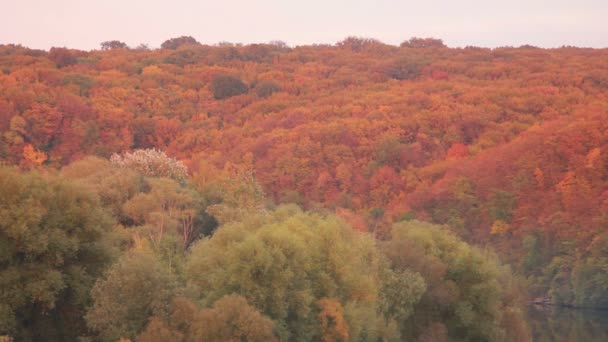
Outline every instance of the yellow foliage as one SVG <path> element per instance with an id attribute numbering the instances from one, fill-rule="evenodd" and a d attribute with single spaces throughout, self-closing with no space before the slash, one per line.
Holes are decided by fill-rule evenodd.
<path id="1" fill-rule="evenodd" d="M 511 227 L 509 224 L 501 220 L 496 220 L 493 224 L 491 228 L 491 234 L 494 235 L 501 235 L 506 233 L 510 231 Z"/>
<path id="2" fill-rule="evenodd" d="M 587 162 L 586 165 L 587 168 L 593 168 L 596 164 L 599 158 L 601 153 L 601 149 L 598 147 L 591 149 L 589 153 L 587 154 L 586 159 Z"/>
<path id="3" fill-rule="evenodd" d="M 35 149 L 31 144 L 27 144 L 23 149 L 23 153 L 24 161 L 28 167 L 39 166 L 43 164 L 47 160 L 47 156 L 45 152 Z"/>

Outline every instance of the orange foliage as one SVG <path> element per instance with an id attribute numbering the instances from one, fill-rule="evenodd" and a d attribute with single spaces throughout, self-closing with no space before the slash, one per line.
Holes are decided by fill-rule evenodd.
<path id="1" fill-rule="evenodd" d="M 42 151 L 36 150 L 31 144 L 27 144 L 23 149 L 23 156 L 22 165 L 27 168 L 32 167 L 37 167 L 43 164 L 47 159 L 47 155 Z"/>
<path id="2" fill-rule="evenodd" d="M 325 298 L 318 301 L 317 304 L 321 310 L 318 316 L 321 333 L 320 341 L 327 342 L 345 342 L 349 340 L 349 330 L 346 321 L 343 316 L 343 308 L 338 300 L 329 298 Z"/>
<path id="3" fill-rule="evenodd" d="M 215 46 L 188 44 L 177 49 L 140 50 L 114 49 L 87 52 L 54 47 L 49 53 L 8 45 L 0 47 L 0 160 L 29 168 L 45 163 L 56 167 L 90 154 L 107 157 L 130 149 L 159 148 L 190 166 L 195 184 L 201 188 L 218 183 L 228 162 L 253 171 L 269 200 L 297 203 L 305 207 L 335 210 L 362 231 L 367 226 L 378 234 L 388 231 L 386 227 L 406 214 L 449 225 L 471 241 L 486 243 L 507 241 L 505 255 L 510 256 L 509 246 L 519 245 L 523 236 L 531 232 L 554 233 L 583 245 L 604 227 L 608 178 L 608 74 L 605 67 L 608 50 L 581 49 L 479 48 L 449 49 L 439 39 L 410 39 L 397 48 L 372 39 L 350 37 L 334 45 L 287 47 L 282 44 L 229 45 Z M 250 89 L 230 98 L 215 99 L 210 83 L 217 75 L 235 75 Z M 273 84 L 272 91 L 257 94 L 256 85 Z"/>

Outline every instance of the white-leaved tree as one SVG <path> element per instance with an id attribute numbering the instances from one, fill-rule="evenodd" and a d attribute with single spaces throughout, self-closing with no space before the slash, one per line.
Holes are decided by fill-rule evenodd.
<path id="1" fill-rule="evenodd" d="M 180 182 L 184 182 L 188 176 L 188 169 L 182 162 L 168 156 L 162 151 L 154 149 L 141 149 L 131 152 L 127 152 L 120 154 L 113 154 L 110 159 L 111 163 L 116 167 L 133 169 L 147 176 L 156 177 L 164 177 L 171 178 Z"/>

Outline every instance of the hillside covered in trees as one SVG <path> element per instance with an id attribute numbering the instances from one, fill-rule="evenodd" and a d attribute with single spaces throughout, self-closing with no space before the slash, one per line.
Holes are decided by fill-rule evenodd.
<path id="1" fill-rule="evenodd" d="M 495 48 L 447 48 L 440 40 L 413 38 L 396 47 L 375 40 L 351 37 L 335 44 L 289 47 L 283 43 L 202 45 L 189 36 L 167 40 L 160 49 L 130 48 L 118 41 L 102 42 L 101 50 L 83 51 L 60 48 L 43 51 L 12 45 L 0 45 L 0 306 L 0 334 L 20 340 L 189 341 L 264 340 L 299 341 L 486 340 L 530 340 L 521 305 L 530 298 L 541 297 L 565 306 L 608 308 L 608 50 L 573 48 L 541 49 L 530 46 Z"/>

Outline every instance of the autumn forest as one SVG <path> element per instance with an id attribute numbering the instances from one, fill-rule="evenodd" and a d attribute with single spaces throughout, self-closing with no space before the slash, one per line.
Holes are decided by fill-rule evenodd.
<path id="1" fill-rule="evenodd" d="M 0 341 L 529 341 L 534 338 L 526 307 L 533 303 L 577 309 L 608 309 L 608 49 L 515 47 L 487 48 L 450 48 L 435 38 L 412 38 L 395 47 L 370 38 L 349 37 L 335 44 L 291 47 L 281 41 L 248 45 L 225 43 L 207 46 L 186 35 L 165 41 L 160 48 L 130 47 L 120 41 L 103 41 L 98 50 L 85 51 L 59 47 L 39 51 L 18 45 L 0 45 Z"/>

